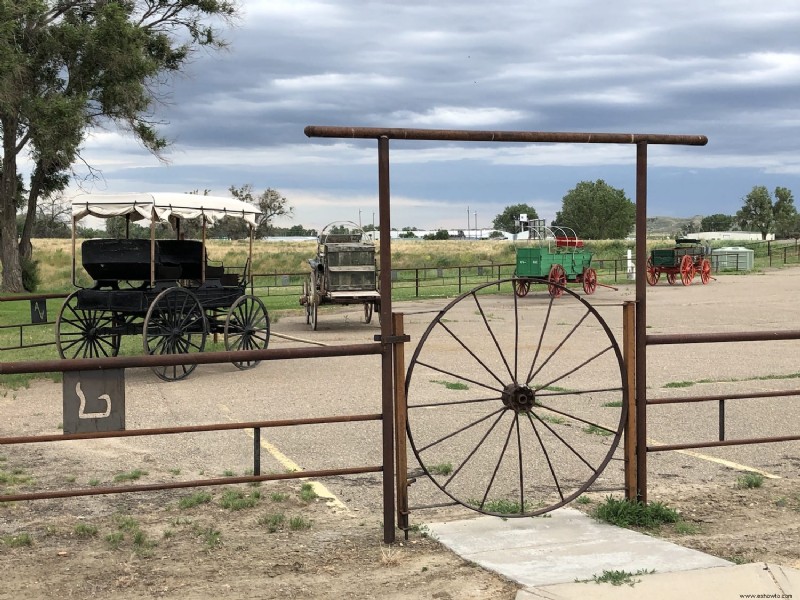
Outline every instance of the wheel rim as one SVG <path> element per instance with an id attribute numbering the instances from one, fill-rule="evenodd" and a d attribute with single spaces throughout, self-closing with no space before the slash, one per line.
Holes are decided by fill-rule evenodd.
<path id="1" fill-rule="evenodd" d="M 480 513 L 508 516 L 533 516 L 564 505 L 588 489 L 615 454 L 622 433 L 627 407 L 621 354 L 611 331 L 595 309 L 569 289 L 560 303 L 552 295 L 547 306 L 517 302 L 516 295 L 501 319 L 494 319 L 481 303 L 488 301 L 477 294 L 488 283 L 462 295 L 440 312 L 423 334 L 411 360 L 407 374 L 408 436 L 417 460 L 436 486 L 453 500 Z"/>
<path id="2" fill-rule="evenodd" d="M 691 284 L 695 274 L 693 265 L 691 257 L 688 255 L 684 255 L 681 261 L 680 269 L 682 285 L 687 286 Z"/>
<path id="3" fill-rule="evenodd" d="M 652 286 L 656 285 L 660 277 L 660 272 L 653 266 L 651 258 L 648 258 L 647 262 L 646 273 L 646 277 L 648 284 Z"/>
<path id="4" fill-rule="evenodd" d="M 530 281 L 522 279 L 514 279 L 514 288 L 515 294 L 519 297 L 525 297 L 529 293 L 530 287 Z"/>
<path id="5" fill-rule="evenodd" d="M 597 277 L 596 272 L 593 268 L 589 268 L 584 272 L 583 279 L 583 287 L 584 291 L 587 295 L 591 295 L 595 292 L 597 285 Z"/>
<path id="6" fill-rule="evenodd" d="M 270 332 L 270 324 L 267 311 L 262 301 L 254 296 L 247 295 L 238 298 L 230 308 L 225 322 L 224 333 L 225 349 L 231 351 L 238 350 L 247 350 L 264 349 L 268 347 Z M 243 370 L 253 368 L 259 364 L 261 360 L 249 360 L 247 361 L 232 361 L 236 367 Z"/>
<path id="7" fill-rule="evenodd" d="M 667 281 L 670 285 L 674 285 L 676 281 L 676 277 L 675 273 L 667 273 L 666 276 Z"/>
<path id="8" fill-rule="evenodd" d="M 62 306 L 56 321 L 56 347 L 61 358 L 95 358 L 117 356 L 120 347 L 119 314 L 110 311 L 98 310 L 86 310 L 77 308 L 78 298 L 78 291 L 69 295 Z"/>
<path id="9" fill-rule="evenodd" d="M 143 327 L 144 332 L 143 343 L 145 353 L 152 355 L 183 354 L 202 352 L 205 345 L 208 329 L 206 316 L 199 301 L 194 293 L 183 288 L 169 288 L 159 294 L 151 304 L 147 312 Z M 153 372 L 160 378 L 166 381 L 176 381 L 185 378 L 197 367 L 196 363 L 187 365 L 173 365 L 152 367 Z"/>
<path id="10" fill-rule="evenodd" d="M 317 331 L 317 321 L 318 323 L 317 314 L 317 302 L 312 301 L 310 308 L 310 321 L 312 330 Z"/>
<path id="11" fill-rule="evenodd" d="M 310 286 L 307 280 L 304 284 L 303 292 L 304 302 L 305 315 L 306 319 L 306 324 L 310 324 L 310 303 L 311 299 L 310 292 Z"/>
<path id="12" fill-rule="evenodd" d="M 364 324 L 370 324 L 372 317 L 374 308 L 372 303 L 364 303 Z"/>
<path id="13" fill-rule="evenodd" d="M 558 298 L 563 294 L 566 284 L 566 274 L 562 265 L 558 264 L 553 264 L 550 270 L 548 278 L 548 290 L 551 296 Z"/>
<path id="14" fill-rule="evenodd" d="M 711 277 L 711 265 L 708 260 L 704 259 L 701 266 L 701 280 L 704 285 L 708 283 Z"/>

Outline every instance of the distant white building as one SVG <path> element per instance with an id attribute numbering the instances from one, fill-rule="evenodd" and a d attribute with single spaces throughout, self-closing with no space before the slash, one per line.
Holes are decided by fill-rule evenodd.
<path id="1" fill-rule="evenodd" d="M 724 231 L 720 232 L 701 232 L 688 234 L 684 237 L 703 240 L 726 240 L 749 241 L 761 241 L 763 238 L 761 232 L 729 231 Z M 767 235 L 766 240 L 775 240 L 775 235 L 771 233 Z"/>

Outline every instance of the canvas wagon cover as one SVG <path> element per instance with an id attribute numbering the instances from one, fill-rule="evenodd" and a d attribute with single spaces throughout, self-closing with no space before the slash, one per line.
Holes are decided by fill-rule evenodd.
<path id="1" fill-rule="evenodd" d="M 86 216 L 102 218 L 131 215 L 131 221 L 150 220 L 154 211 L 158 220 L 165 221 L 171 216 L 189 219 L 203 216 L 207 222 L 212 223 L 226 216 L 242 218 L 253 227 L 257 226 L 257 217 L 262 213 L 257 206 L 233 198 L 177 193 L 131 193 L 110 195 L 92 194 L 81 194 L 72 199 L 72 216 L 76 221 Z"/>

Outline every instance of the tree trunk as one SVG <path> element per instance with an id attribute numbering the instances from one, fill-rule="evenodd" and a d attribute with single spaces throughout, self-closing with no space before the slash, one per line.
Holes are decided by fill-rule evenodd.
<path id="1" fill-rule="evenodd" d="M 22 274 L 17 243 L 16 216 L 15 202 L 18 184 L 16 158 L 17 154 L 16 137 L 13 133 L 17 131 L 18 120 L 4 115 L 2 119 L 3 143 L 2 173 L 0 175 L 0 262 L 3 268 L 2 281 L 2 291 L 15 293 L 23 292 Z"/>
<path id="2" fill-rule="evenodd" d="M 44 176 L 44 170 L 41 161 L 37 161 L 31 180 L 31 185 L 27 205 L 27 210 L 18 248 L 20 259 L 32 260 L 32 248 L 31 237 L 36 216 L 36 212 L 37 204 Z"/>

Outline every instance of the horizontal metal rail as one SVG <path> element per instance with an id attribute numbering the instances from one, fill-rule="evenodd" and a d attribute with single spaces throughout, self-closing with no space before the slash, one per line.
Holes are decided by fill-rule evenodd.
<path id="1" fill-rule="evenodd" d="M 153 491 L 197 487 L 227 485 L 277 480 L 314 478 L 340 475 L 382 472 L 383 466 L 365 466 L 351 468 L 301 471 L 290 473 L 231 477 L 153 484 L 132 485 L 108 487 L 95 487 L 83 489 L 63 490 L 33 493 L 0 495 L 0 502 L 8 502 L 30 500 L 62 498 L 83 496 Z"/>
<path id="2" fill-rule="evenodd" d="M 800 339 L 800 330 L 775 330 L 771 331 L 736 332 L 726 333 L 671 334 L 653 334 L 645 336 L 647 346 L 654 345 L 708 343 L 721 343 L 751 341 L 762 341 L 793 340 Z"/>
<path id="3" fill-rule="evenodd" d="M 486 142 L 557 143 L 639 144 L 637 143 L 703 146 L 707 144 L 707 136 L 697 135 L 602 133 L 553 132 L 457 130 L 397 128 L 320 126 L 309 125 L 304 130 L 306 137 L 378 139 L 382 138 L 406 140 Z"/>
<path id="4" fill-rule="evenodd" d="M 796 396 L 800 395 L 800 390 L 787 390 L 785 391 L 761 392 L 717 395 L 697 396 L 673 398 L 655 398 L 646 400 L 648 405 L 677 404 L 682 403 L 705 402 L 746 399 L 767 398 L 789 396 Z"/>
<path id="5" fill-rule="evenodd" d="M 670 451 L 688 449 L 716 447 L 757 444 L 766 443 L 784 442 L 800 440 L 800 435 L 794 435 L 790 436 L 784 436 L 725 440 L 706 442 L 688 443 L 665 445 L 647 446 L 647 452 Z"/>

